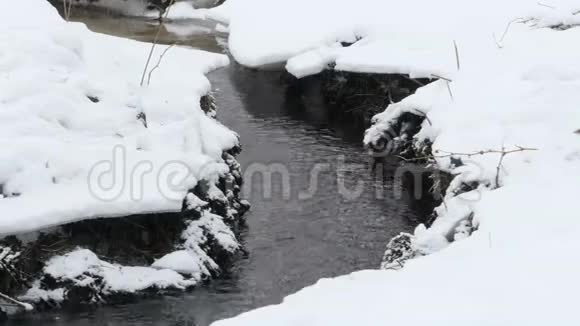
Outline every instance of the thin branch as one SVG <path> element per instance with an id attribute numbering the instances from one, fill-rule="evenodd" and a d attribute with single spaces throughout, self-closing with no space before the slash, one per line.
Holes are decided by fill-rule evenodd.
<path id="1" fill-rule="evenodd" d="M 160 21 L 160 23 L 155 35 L 152 45 L 149 52 L 148 56 L 142 75 L 140 83 L 140 86 L 143 86 L 147 72 L 150 62 L 158 41 L 163 25 L 163 20 L 166 19 L 169 13 L 171 6 L 174 4 L 175 0 L 171 0 L 164 15 Z"/>
<path id="2" fill-rule="evenodd" d="M 155 70 L 159 68 L 160 65 L 162 60 L 165 55 L 175 44 L 172 44 L 166 48 L 162 53 L 159 58 L 157 63 L 150 71 L 148 75 L 147 83 L 148 87 L 150 84 L 152 74 Z"/>
<path id="3" fill-rule="evenodd" d="M 72 16 L 73 0 L 69 0 L 69 6 L 68 10 L 69 18 L 70 19 L 71 14 Z"/>
<path id="4" fill-rule="evenodd" d="M 454 101 L 454 97 L 450 86 L 450 82 L 448 81 L 447 80 L 446 84 L 448 91 L 452 101 Z"/>
<path id="5" fill-rule="evenodd" d="M 556 9 L 556 7 L 546 4 L 545 4 L 541 2 L 537 2 L 538 5 L 552 9 Z"/>
<path id="6" fill-rule="evenodd" d="M 443 156 L 441 157 L 446 157 L 454 155 L 459 156 L 465 156 L 469 157 L 488 154 L 495 153 L 500 154 L 504 154 L 502 153 L 508 154 L 525 151 L 537 151 L 540 149 L 534 148 L 524 147 L 516 145 L 516 148 L 511 150 L 507 150 L 507 151 L 504 149 L 500 150 L 492 149 L 473 152 L 467 153 L 463 152 L 450 152 L 442 150 L 436 150 L 435 153 L 443 153 L 448 154 Z"/>
<path id="7" fill-rule="evenodd" d="M 432 77 L 444 80 L 446 81 L 446 85 L 450 96 L 452 101 L 454 100 L 454 97 L 451 88 L 450 83 L 453 81 L 450 79 L 439 75 L 433 74 L 431 74 Z"/>
<path id="8" fill-rule="evenodd" d="M 64 16 L 65 20 L 69 21 L 68 20 L 67 7 L 67 0 L 64 0 L 63 3 Z"/>
<path id="9" fill-rule="evenodd" d="M 431 74 L 432 77 L 434 78 L 446 80 L 448 82 L 452 82 L 452 80 L 448 78 L 435 74 Z"/>
<path id="10" fill-rule="evenodd" d="M 435 150 L 434 154 L 422 157 L 413 158 L 409 159 L 408 158 L 398 157 L 406 161 L 420 161 L 433 159 L 438 158 L 443 158 L 459 156 L 463 156 L 469 158 L 476 156 L 484 155 L 489 154 L 504 154 L 506 155 L 519 152 L 528 151 L 537 151 L 540 149 L 518 146 L 514 146 L 517 148 L 510 150 L 500 150 L 492 149 L 470 152 L 451 152 L 443 150 Z M 441 155 L 434 155 L 439 153 L 444 153 Z"/>
<path id="11" fill-rule="evenodd" d="M 64 16 L 66 21 L 69 21 L 71 14 L 72 10 L 72 6 L 73 0 L 63 0 L 63 4 Z"/>
<path id="12" fill-rule="evenodd" d="M 500 39 L 498 40 L 496 39 L 495 34 L 492 34 L 496 43 L 496 44 L 500 49 L 504 47 L 503 46 L 502 44 L 505 38 L 508 33 L 510 28 L 513 23 L 521 22 L 525 22 L 526 20 L 520 17 L 521 18 L 516 18 L 510 21 L 507 25 Z"/>
<path id="13" fill-rule="evenodd" d="M 16 300 L 0 292 L 0 298 L 10 302 L 10 304 L 8 305 L 18 306 L 26 310 L 30 310 L 31 306 L 29 305 Z M 7 304 L 2 304 L 5 305 Z"/>
<path id="14" fill-rule="evenodd" d="M 460 61 L 458 47 L 456 42 L 455 40 L 453 41 L 455 53 L 456 59 L 457 70 L 459 71 L 461 67 L 460 65 Z"/>
<path id="15" fill-rule="evenodd" d="M 160 25 L 157 31 L 152 44 L 148 56 L 142 75 L 140 83 L 140 86 L 143 86 L 145 78 L 148 68 L 150 61 L 155 49 L 159 35 L 160 35 L 162 23 L 160 23 Z"/>
<path id="16" fill-rule="evenodd" d="M 500 157 L 498 164 L 496 168 L 496 175 L 495 180 L 496 188 L 498 188 L 500 187 L 499 182 L 500 175 L 502 164 L 504 159 L 507 154 L 504 150 L 504 147 L 502 147 L 502 151 L 503 151 Z"/>

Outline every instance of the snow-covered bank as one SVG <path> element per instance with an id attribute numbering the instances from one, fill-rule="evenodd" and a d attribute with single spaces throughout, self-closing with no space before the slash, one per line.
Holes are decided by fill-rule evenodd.
<path id="1" fill-rule="evenodd" d="M 525 19 L 534 17 L 536 27 L 559 24 L 572 25 L 580 22 L 578 15 L 573 15 L 578 4 L 573 0 L 557 0 L 543 6 L 531 0 L 498 1 L 470 1 L 446 0 L 438 2 L 415 0 L 399 3 L 378 0 L 346 1 L 322 0 L 313 2 L 305 0 L 287 1 L 249 0 L 229 0 L 222 5 L 209 10 L 209 16 L 230 25 L 229 47 L 236 61 L 251 68 L 287 62 L 287 71 L 299 77 L 318 72 L 332 64 L 338 70 L 377 73 L 405 73 L 417 77 L 430 77 L 433 73 L 443 76 L 454 71 L 456 66 L 453 50 L 453 39 L 465 47 L 463 42 L 480 43 L 495 47 L 494 36 L 499 42 L 509 22 L 517 18 Z M 359 40 L 355 46 L 344 47 L 342 43 L 352 43 Z"/>
<path id="2" fill-rule="evenodd" d="M 431 152 L 425 158 L 455 176 L 448 189 L 444 204 L 436 210 L 438 217 L 430 227 L 419 226 L 410 237 L 414 257 L 399 270 L 364 271 L 332 279 L 327 279 L 286 298 L 282 304 L 266 307 L 214 324 L 219 326 L 234 325 L 512 325 L 579 324 L 580 318 L 574 308 L 574 299 L 580 290 L 578 254 L 580 247 L 579 209 L 576 198 L 580 195 L 580 91 L 580 47 L 577 41 L 580 36 L 580 3 L 564 0 L 541 3 L 534 1 L 361 1 L 353 7 L 351 2 L 230 1 L 227 6 L 217 10 L 230 24 L 230 49 L 236 60 L 248 66 L 259 66 L 287 61 L 287 69 L 298 77 L 332 67 L 337 70 L 376 73 L 404 73 L 414 77 L 429 77 L 438 79 L 375 117 L 374 124 L 366 133 L 365 143 L 380 148 L 379 142 L 398 140 L 396 126 L 404 114 L 426 115 L 418 134 L 411 135 L 417 149 L 428 143 Z M 346 47 L 340 42 L 355 43 Z"/>
<path id="3" fill-rule="evenodd" d="M 227 56 L 177 48 L 167 52 L 158 68 L 151 74 L 151 84 L 140 88 L 139 83 L 150 45 L 92 33 L 82 25 L 65 23 L 51 6 L 41 1 L 19 1 L 21 7 L 35 17 L 26 20 L 4 13 L 1 18 L 5 31 L 2 36 L 2 47 L 12 51 L 2 53 L 1 105 L 3 142 L 1 179 L 4 199 L 0 200 L 0 211 L 9 213 L 0 218 L 0 234 L 20 233 L 92 217 L 120 216 L 153 212 L 179 212 L 186 193 L 201 179 L 214 180 L 228 168 L 222 158 L 222 153 L 239 145 L 237 135 L 200 110 L 200 97 L 210 91 L 210 84 L 203 74 L 228 63 Z M 140 181 L 142 194 L 130 193 L 129 184 L 101 182 L 92 189 L 87 184 L 92 168 L 102 161 L 108 162 L 117 158 L 124 171 L 133 171 L 140 163 L 151 162 L 152 172 L 143 174 L 141 180 L 131 180 L 129 175 L 120 175 L 121 181 Z M 166 193 L 157 188 L 157 176 L 164 166 L 173 160 L 181 162 L 172 171 L 189 167 L 190 176 Z M 99 185 L 120 187 L 109 193 L 105 187 L 100 193 Z M 154 64 L 160 59 L 161 47 L 152 60 Z M 115 147 L 125 156 L 115 157 Z M 98 173 L 115 172 L 104 167 Z"/>
<path id="4" fill-rule="evenodd" d="M 4 31 L 0 37 L 0 119 L 3 150 L 0 155 L 0 236 L 19 235 L 88 219 L 120 217 L 153 213 L 180 213 L 186 226 L 175 250 L 188 250 L 190 261 L 180 262 L 197 268 L 199 273 L 191 273 L 189 279 L 195 282 L 220 269 L 210 251 L 236 251 L 239 246 L 231 228 L 237 223 L 248 205 L 239 199 L 240 171 L 234 156 L 239 150 L 238 135 L 214 119 L 208 95 L 211 88 L 204 74 L 228 64 L 228 58 L 223 55 L 175 47 L 158 46 L 153 55 L 142 86 L 140 82 L 151 45 L 93 33 L 82 24 L 66 23 L 49 3 L 43 0 L 23 0 L 14 3 L 11 11 L 0 12 L 0 25 Z M 28 241 L 20 241 L 19 245 L 26 246 Z"/>

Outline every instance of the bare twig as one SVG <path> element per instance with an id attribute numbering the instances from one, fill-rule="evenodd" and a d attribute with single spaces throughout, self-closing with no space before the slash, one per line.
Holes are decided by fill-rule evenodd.
<path id="1" fill-rule="evenodd" d="M 162 53 L 159 58 L 157 63 L 149 72 L 147 82 L 148 87 L 150 84 L 152 74 L 155 70 L 159 68 L 160 65 L 162 60 L 165 55 L 175 44 L 172 44 L 166 48 Z"/>
<path id="2" fill-rule="evenodd" d="M 160 23 L 155 35 L 153 42 L 151 46 L 145 66 L 142 75 L 140 83 L 140 86 L 143 86 L 147 72 L 150 62 L 158 41 L 163 25 L 163 20 L 168 16 L 171 6 L 174 4 L 175 0 L 171 0 L 164 14 L 164 15 L 160 21 Z"/>
<path id="3" fill-rule="evenodd" d="M 63 7 L 65 19 L 67 21 L 69 21 L 71 15 L 72 9 L 73 0 L 63 0 Z"/>
<path id="4" fill-rule="evenodd" d="M 461 67 L 460 66 L 460 61 L 458 47 L 456 42 L 455 40 L 453 41 L 455 53 L 456 59 L 457 70 L 459 71 Z"/>
<path id="5" fill-rule="evenodd" d="M 31 308 L 31 306 L 22 302 L 16 300 L 0 292 L 0 298 L 9 302 L 11 303 L 7 304 L 2 304 L 5 305 L 18 306 L 26 310 L 30 310 Z"/>
<path id="6" fill-rule="evenodd" d="M 435 150 L 433 154 L 428 156 L 413 158 L 412 159 L 402 158 L 406 161 L 420 161 L 438 158 L 443 158 L 459 156 L 463 156 L 469 158 L 476 156 L 484 155 L 489 154 L 505 154 L 504 156 L 509 154 L 526 151 L 537 151 L 540 149 L 519 146 L 515 146 L 515 149 L 507 150 L 504 149 L 500 150 L 492 149 L 470 152 L 451 152 L 443 150 Z M 441 153 L 443 155 L 435 155 Z"/>
<path id="7" fill-rule="evenodd" d="M 508 154 L 505 151 L 505 147 L 502 147 L 502 151 L 498 164 L 496 168 L 496 176 L 495 180 L 496 188 L 499 188 L 499 181 L 501 169 L 504 157 Z"/>
<path id="8" fill-rule="evenodd" d="M 540 2 L 537 2 L 538 5 L 552 9 L 556 9 L 556 7 Z"/>
<path id="9" fill-rule="evenodd" d="M 435 74 L 431 74 L 431 75 L 433 78 L 442 79 L 448 82 L 452 82 L 452 80 L 448 78 Z"/>
<path id="10" fill-rule="evenodd" d="M 498 41 L 494 33 L 493 36 L 496 44 L 500 49 L 504 47 L 503 46 L 502 44 L 505 38 L 508 33 L 510 28 L 513 23 L 522 22 L 523 22 L 526 20 L 522 18 L 515 18 L 508 23 L 500 39 Z"/>
<path id="11" fill-rule="evenodd" d="M 440 157 L 459 156 L 465 156 L 469 157 L 488 154 L 495 153 L 500 154 L 504 154 L 502 153 L 508 154 L 525 151 L 536 151 L 540 149 L 535 148 L 531 148 L 519 146 L 514 146 L 517 148 L 510 150 L 506 151 L 503 147 L 502 150 L 491 149 L 467 153 L 463 152 L 450 152 L 442 150 L 436 150 L 435 153 L 442 153 L 447 154 Z"/>
<path id="12" fill-rule="evenodd" d="M 454 101 L 454 97 L 451 89 L 450 82 L 448 81 L 447 80 L 446 84 L 451 100 Z"/>
<path id="13" fill-rule="evenodd" d="M 391 91 L 388 91 L 387 94 L 389 102 L 389 104 L 393 104 L 395 103 L 392 97 Z"/>
<path id="14" fill-rule="evenodd" d="M 155 49 L 159 35 L 161 31 L 162 22 L 160 25 L 158 29 L 154 38 L 154 40 L 150 49 L 148 56 L 142 75 L 140 83 L 140 86 L 143 86 L 145 77 L 147 72 L 150 61 Z"/>
<path id="15" fill-rule="evenodd" d="M 454 97 L 451 88 L 450 83 L 453 81 L 450 79 L 439 75 L 433 74 L 430 75 L 434 78 L 441 79 L 446 81 L 446 85 L 450 96 L 453 101 L 454 99 Z"/>

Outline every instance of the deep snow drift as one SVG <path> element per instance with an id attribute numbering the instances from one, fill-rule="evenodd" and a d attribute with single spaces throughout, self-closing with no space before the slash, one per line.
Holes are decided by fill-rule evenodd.
<path id="1" fill-rule="evenodd" d="M 231 54 L 242 64 L 255 67 L 284 63 L 289 72 L 299 77 L 329 68 L 357 72 L 400 73 L 438 79 L 402 101 L 391 105 L 374 118 L 374 124 L 365 134 L 365 144 L 372 145 L 398 137 L 391 130 L 404 112 L 428 116 L 414 139 L 416 147 L 431 143 L 432 158 L 438 167 L 454 175 L 443 205 L 437 209 L 438 218 L 429 229 L 420 224 L 411 238 L 416 257 L 399 270 L 364 271 L 320 282 L 286 298 L 282 304 L 259 309 L 228 320 L 216 322 L 215 326 L 238 325 L 484 325 L 543 324 L 577 325 L 580 319 L 574 308 L 576 294 L 580 291 L 578 253 L 580 249 L 580 226 L 577 199 L 580 194 L 580 50 L 579 41 L 580 5 L 577 1 L 557 0 L 541 3 L 534 1 L 370 1 L 294 1 L 232 0 L 212 11 L 212 17 L 229 24 Z"/>
<path id="2" fill-rule="evenodd" d="M 103 269 L 95 273 L 94 266 L 109 266 L 85 250 L 54 258 L 45 269 L 61 264 L 69 266 L 79 262 L 92 266 L 86 273 L 100 275 L 108 282 L 119 277 L 142 279 L 140 285 L 134 287 L 110 283 L 108 289 L 131 292 L 142 289 L 144 285 L 163 281 L 159 288 L 172 284 L 179 288 L 202 279 L 217 269 L 216 262 L 206 253 L 208 240 L 225 251 L 236 251 L 239 245 L 227 222 L 235 223 L 240 203 L 233 192 L 218 189 L 220 178 L 238 178 L 233 174 L 239 167 L 232 155 L 225 153 L 239 146 L 237 134 L 221 124 L 201 108 L 199 99 L 210 91 L 210 83 L 203 74 L 228 64 L 227 56 L 176 47 L 157 46 L 141 87 L 140 82 L 151 45 L 92 33 L 82 24 L 66 23 L 49 3 L 43 0 L 22 0 L 13 3 L 10 10 L 0 11 L 0 22 L 3 32 L 0 36 L 0 127 L 1 142 L 0 163 L 0 236 L 26 233 L 82 220 L 101 217 L 110 218 L 139 214 L 190 211 L 200 217 L 188 222 L 176 250 L 187 251 L 188 255 L 171 256 L 160 259 L 153 267 L 126 267 L 112 274 Z M 220 216 L 211 213 L 208 204 L 223 203 L 225 213 Z M 157 269 L 175 269 L 179 271 L 189 275 L 187 283 L 169 271 L 156 273 Z M 193 193 L 189 192 L 202 183 L 205 190 Z"/>

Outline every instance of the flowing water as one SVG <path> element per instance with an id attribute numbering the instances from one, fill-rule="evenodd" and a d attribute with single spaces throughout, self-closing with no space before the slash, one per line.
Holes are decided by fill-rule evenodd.
<path id="1" fill-rule="evenodd" d="M 283 179 L 273 175 L 271 197 L 264 192 L 265 187 L 258 177 L 246 181 L 250 186 L 243 194 L 253 205 L 247 216 L 248 226 L 240 235 L 248 254 L 236 260 L 230 272 L 223 277 L 191 291 L 175 295 L 140 299 L 135 302 L 121 305 L 85 308 L 81 310 L 31 314 L 9 323 L 15 325 L 208 325 L 215 320 L 230 317 L 260 306 L 279 303 L 283 297 L 315 282 L 320 278 L 337 276 L 362 269 L 377 268 L 388 239 L 401 232 L 408 231 L 431 209 L 423 202 L 394 196 L 399 186 L 393 183 L 395 164 L 386 167 L 383 179 L 368 169 L 368 156 L 361 144 L 363 129 L 339 118 L 324 103 L 317 80 L 312 78 L 298 84 L 289 82 L 279 71 L 253 71 L 234 64 L 209 74 L 217 99 L 219 120 L 240 134 L 244 152 L 237 158 L 245 170 L 264 164 L 288 170 L 290 195 L 281 191 Z M 160 42 L 180 44 L 215 52 L 223 52 L 224 36 L 213 32 L 213 23 L 191 21 L 169 26 L 160 35 Z M 141 20 L 94 14 L 84 14 L 74 18 L 84 22 L 95 31 L 151 42 L 157 29 L 156 25 Z M 341 184 L 352 191 L 358 185 L 362 186 L 363 193 L 355 199 L 345 197 L 340 189 Z M 312 196 L 299 196 L 312 182 L 314 191 Z M 315 180 L 310 173 L 317 168 L 319 172 Z"/>

